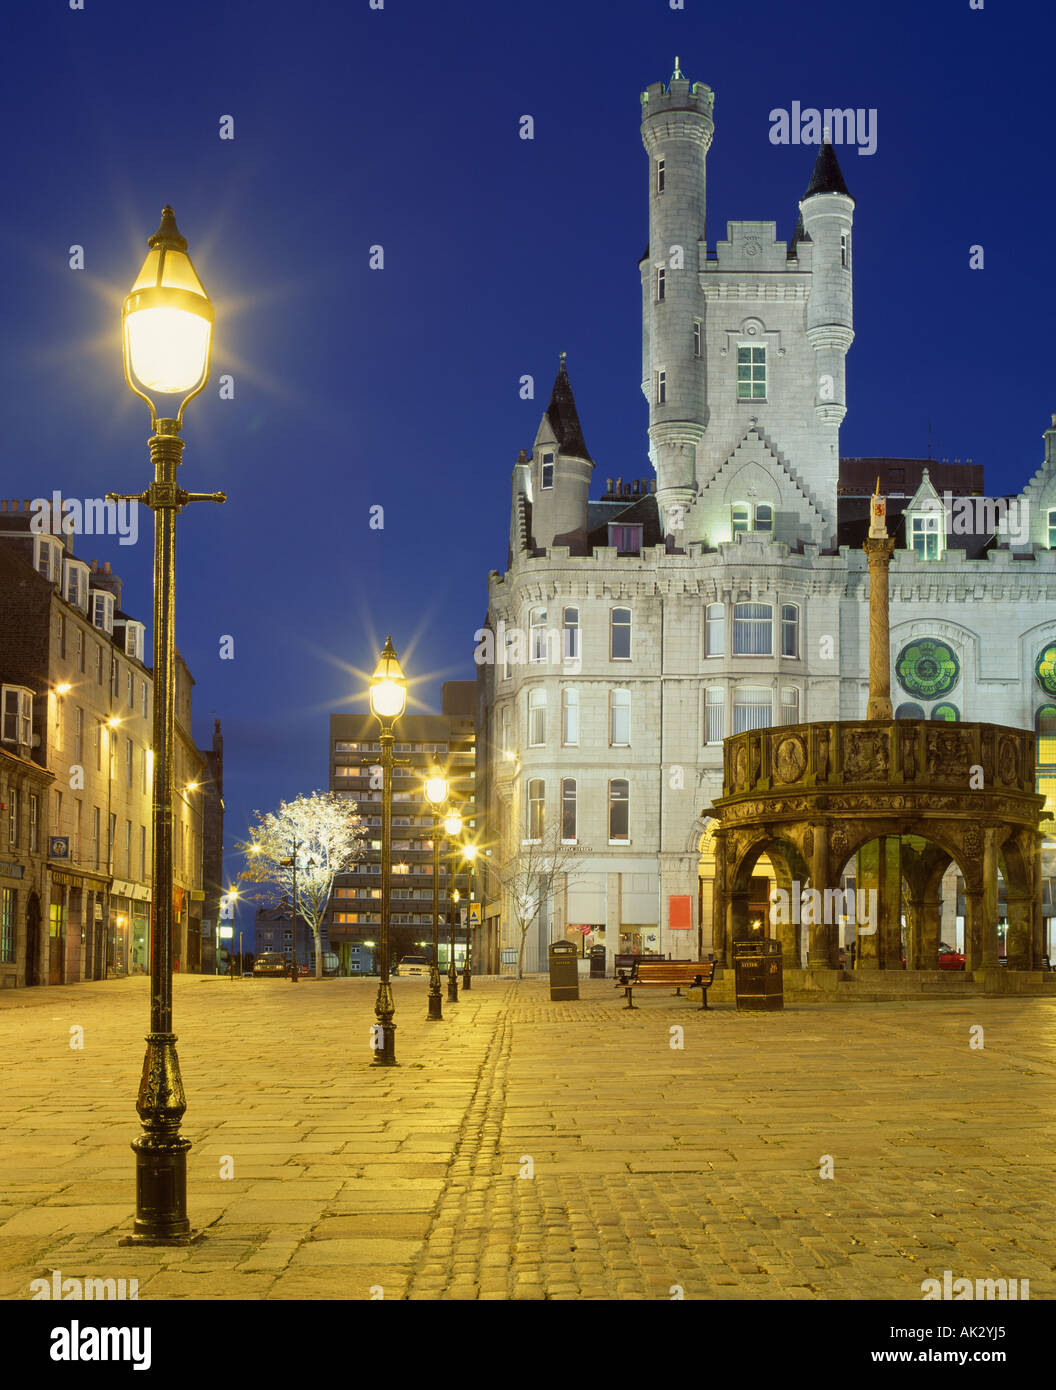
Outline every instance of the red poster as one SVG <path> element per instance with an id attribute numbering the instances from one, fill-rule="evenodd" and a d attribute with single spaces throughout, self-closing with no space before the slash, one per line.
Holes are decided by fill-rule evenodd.
<path id="1" fill-rule="evenodd" d="M 673 930 L 690 930 L 692 925 L 691 897 L 687 895 L 670 895 L 669 900 L 669 928 Z"/>

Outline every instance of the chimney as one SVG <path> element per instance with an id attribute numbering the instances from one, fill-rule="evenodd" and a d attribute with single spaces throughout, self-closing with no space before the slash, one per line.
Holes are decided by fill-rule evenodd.
<path id="1" fill-rule="evenodd" d="M 519 463 L 527 463 L 528 461 L 527 451 L 522 448 L 519 453 L 517 461 Z"/>
<path id="2" fill-rule="evenodd" d="M 612 494 L 613 484 L 613 480 L 611 477 L 606 479 L 606 492 L 609 496 Z"/>
<path id="3" fill-rule="evenodd" d="M 615 481 L 615 488 L 617 495 L 622 495 L 622 478 L 618 477 Z"/>

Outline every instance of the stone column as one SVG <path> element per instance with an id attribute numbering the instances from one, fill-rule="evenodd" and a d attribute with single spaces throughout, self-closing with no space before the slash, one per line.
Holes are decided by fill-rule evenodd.
<path id="1" fill-rule="evenodd" d="M 1026 893 L 1012 894 L 1006 890 L 1007 922 L 1006 947 L 1008 969 L 1027 970 L 1031 969 L 1031 934 L 1032 904 L 1031 899 Z"/>
<path id="2" fill-rule="evenodd" d="M 998 850 L 996 832 L 993 828 L 986 828 L 983 833 L 983 867 L 981 961 L 981 969 L 1000 969 L 998 933 Z"/>
<path id="3" fill-rule="evenodd" d="M 890 687 L 889 568 L 896 541 L 888 536 L 876 537 L 871 535 L 863 544 L 870 570 L 869 621 L 869 695 L 866 718 L 870 720 L 891 720 L 893 716 Z"/>
<path id="4" fill-rule="evenodd" d="M 901 969 L 901 911 L 902 891 L 901 868 L 901 846 L 898 836 L 883 836 L 879 842 L 879 892 L 877 921 L 878 949 L 880 967 L 884 969 Z"/>
<path id="5" fill-rule="evenodd" d="M 821 920 L 809 926 L 808 965 L 809 970 L 838 969 L 838 942 L 839 928 L 836 922 L 824 923 L 825 890 L 829 887 L 829 866 L 830 862 L 827 826 L 822 822 L 813 826 L 813 853 L 810 864 L 811 878 L 811 887 L 817 889 L 821 896 L 822 909 L 819 915 Z"/>
<path id="6" fill-rule="evenodd" d="M 871 840 L 858 850 L 856 858 L 856 885 L 859 893 L 875 892 L 878 905 L 880 895 L 880 840 Z M 856 934 L 856 969 L 878 969 L 880 964 L 879 943 L 879 910 L 878 906 L 876 931 L 868 935 Z"/>
<path id="7" fill-rule="evenodd" d="M 734 943 L 749 938 L 750 934 L 749 889 L 727 893 L 727 923 L 724 964 L 732 968 L 733 962 L 732 948 Z"/>
<path id="8" fill-rule="evenodd" d="M 941 937 L 941 922 L 942 910 L 938 885 L 924 896 L 921 907 L 922 917 L 920 939 L 920 955 L 921 963 L 917 968 L 932 970 L 939 968 L 938 957 L 938 948 Z"/>
<path id="9" fill-rule="evenodd" d="M 964 944 L 966 959 L 966 974 L 981 969 L 983 961 L 984 912 L 983 903 L 983 892 L 979 889 L 969 889 L 966 882 L 965 891 L 965 909 Z"/>

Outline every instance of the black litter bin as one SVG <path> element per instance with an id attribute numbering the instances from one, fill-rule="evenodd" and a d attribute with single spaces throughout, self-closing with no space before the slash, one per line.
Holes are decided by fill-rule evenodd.
<path id="1" fill-rule="evenodd" d="M 589 956 L 590 960 L 590 978 L 606 978 L 606 947 L 602 945 L 595 945 L 590 948 Z"/>
<path id="2" fill-rule="evenodd" d="M 555 941 L 550 944 L 549 953 L 550 1000 L 579 1000 L 579 978 L 578 971 L 579 949 L 570 941 Z"/>
<path id="3" fill-rule="evenodd" d="M 782 946 L 780 940 L 770 939 L 736 941 L 733 946 L 736 1003 L 738 1009 L 755 1010 L 783 1010 Z"/>

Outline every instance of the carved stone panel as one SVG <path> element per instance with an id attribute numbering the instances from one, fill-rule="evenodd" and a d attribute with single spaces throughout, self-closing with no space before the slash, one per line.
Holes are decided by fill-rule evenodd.
<path id="1" fill-rule="evenodd" d="M 800 736 L 786 736 L 776 744 L 774 752 L 774 762 L 775 774 L 780 781 L 787 783 L 796 782 L 803 776 L 807 763 L 807 756 L 804 741 Z"/>

